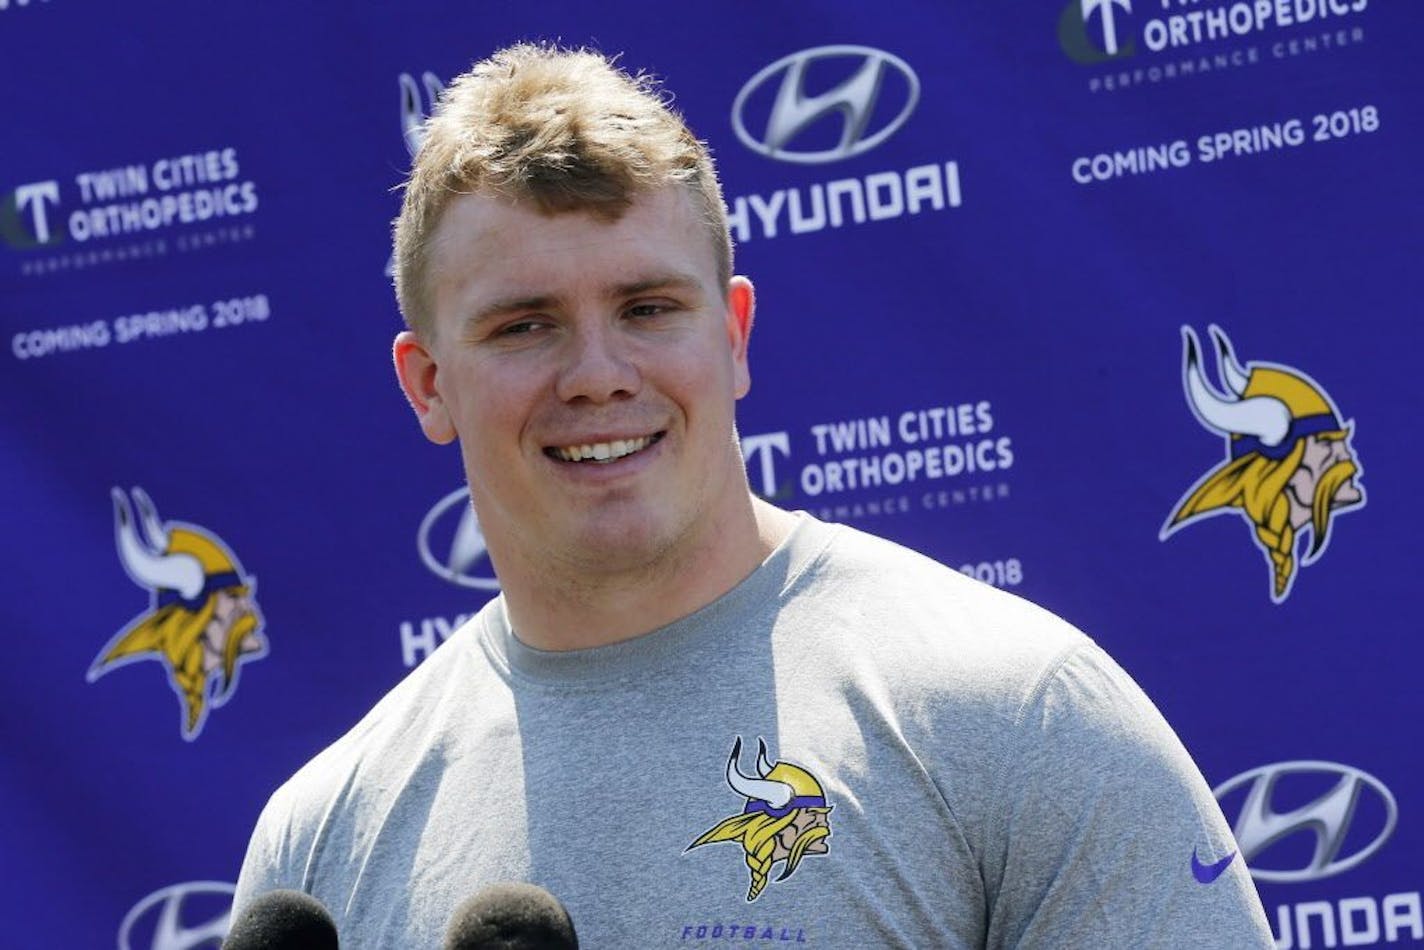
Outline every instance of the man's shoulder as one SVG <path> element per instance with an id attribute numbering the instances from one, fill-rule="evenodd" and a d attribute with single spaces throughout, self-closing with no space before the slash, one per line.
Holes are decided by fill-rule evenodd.
<path id="1" fill-rule="evenodd" d="M 268 809 L 291 821 L 315 814 L 370 785 L 354 782 L 358 774 L 397 768 L 428 745 L 448 707 L 458 702 L 447 695 L 456 683 L 473 680 L 471 667 L 488 667 L 478 640 L 481 621 L 479 614 L 464 624 L 424 661 L 404 677 L 341 736 L 307 762 L 273 793 Z"/>
<path id="2" fill-rule="evenodd" d="M 949 660 L 959 667 L 982 661 L 1003 669 L 1005 662 L 1017 660 L 1037 669 L 1091 643 L 1088 637 L 1064 619 L 1030 601 L 966 575 L 894 541 L 843 525 L 827 526 L 829 542 L 796 593 L 815 601 L 832 601 L 862 620 L 858 630 L 849 630 L 852 635 L 864 634 L 867 640 L 888 641 L 899 647 L 917 647 L 916 656 Z"/>
<path id="3" fill-rule="evenodd" d="M 396 805 L 411 782 L 447 758 L 452 734 L 473 715 L 492 720 L 507 704 L 500 671 L 482 646 L 483 619 L 477 614 L 380 699 L 355 725 L 302 766 L 270 796 L 255 826 L 239 883 L 239 899 L 244 902 L 257 893 L 279 887 L 298 888 L 323 897 L 319 888 L 328 888 L 325 899 L 344 888 L 350 855 L 369 845 L 369 836 L 398 812 Z"/>

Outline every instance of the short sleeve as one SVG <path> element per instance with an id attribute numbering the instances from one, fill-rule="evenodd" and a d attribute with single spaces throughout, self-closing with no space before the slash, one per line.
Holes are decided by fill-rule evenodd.
<path id="1" fill-rule="evenodd" d="M 291 825 L 287 818 L 287 811 L 281 804 L 281 790 L 267 804 L 257 822 L 249 842 L 239 875 L 234 896 L 232 917 L 235 921 L 255 897 L 272 890 L 281 889 L 304 890 L 300 870 L 294 866 Z"/>
<path id="2" fill-rule="evenodd" d="M 1001 767 L 1001 798 L 985 831 L 984 872 L 989 905 L 988 948 L 1130 947 L 1135 948 L 1274 948 L 1274 942 L 1255 888 L 1217 803 L 1185 748 L 1146 695 L 1110 657 L 1090 641 L 1067 651 L 1044 674 L 1023 703 Z"/>

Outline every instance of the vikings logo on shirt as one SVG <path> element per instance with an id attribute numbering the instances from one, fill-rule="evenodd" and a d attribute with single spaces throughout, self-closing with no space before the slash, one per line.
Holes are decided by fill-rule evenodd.
<path id="1" fill-rule="evenodd" d="M 1310 542 L 1299 563 L 1309 565 L 1325 553 L 1332 519 L 1338 512 L 1362 508 L 1366 497 L 1357 482 L 1361 469 L 1351 444 L 1353 420 L 1342 420 L 1337 408 L 1321 387 L 1301 371 L 1278 364 L 1252 362 L 1246 369 L 1237 364 L 1230 341 L 1219 327 L 1208 328 L 1216 346 L 1221 393 L 1206 381 L 1200 362 L 1197 335 L 1188 327 L 1181 328 L 1184 341 L 1184 384 L 1189 404 L 1204 427 L 1225 437 L 1226 459 L 1205 475 L 1186 493 L 1158 535 L 1164 541 L 1183 526 L 1211 516 L 1237 511 L 1253 528 L 1257 545 L 1270 561 L 1272 601 L 1280 604 L 1288 597 L 1295 579 L 1297 542 L 1308 535 Z"/>
<path id="2" fill-rule="evenodd" d="M 692 842 L 686 850 L 717 842 L 737 842 L 742 845 L 751 878 L 746 901 L 754 901 L 761 894 L 775 865 L 785 863 L 776 881 L 783 881 L 793 873 L 807 854 L 826 854 L 829 850 L 826 840 L 831 834 L 828 817 L 833 807 L 828 804 L 821 784 L 810 772 L 789 762 L 779 761 L 773 765 L 768 759 L 765 742 L 759 738 L 755 777 L 742 774 L 740 767 L 741 740 L 739 736 L 734 743 L 726 768 L 727 781 L 732 790 L 746 799 L 742 813 L 723 820 Z"/>
<path id="3" fill-rule="evenodd" d="M 141 488 L 133 489 L 133 511 L 125 494 L 115 487 L 111 493 L 114 502 L 116 543 L 122 565 L 134 582 L 150 591 L 150 606 L 113 637 L 95 659 L 86 677 L 91 683 L 112 670 L 143 660 L 154 660 L 166 667 L 169 682 L 180 702 L 182 738 L 192 741 L 200 734 L 210 709 L 223 705 L 236 691 L 241 664 L 267 656 L 267 642 L 262 635 L 263 619 L 253 598 L 255 583 L 220 539 L 197 525 L 160 521 L 152 502 Z"/>

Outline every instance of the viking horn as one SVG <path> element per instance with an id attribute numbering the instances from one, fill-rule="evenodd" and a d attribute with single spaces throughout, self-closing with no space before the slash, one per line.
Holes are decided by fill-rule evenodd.
<path id="1" fill-rule="evenodd" d="M 185 554 L 164 554 L 149 550 L 138 539 L 133 516 L 128 500 L 120 489 L 112 488 L 111 493 L 114 502 L 116 542 L 122 564 L 133 579 L 143 587 L 175 589 L 182 597 L 192 599 L 203 589 L 204 577 L 201 565 L 196 558 Z"/>
<path id="2" fill-rule="evenodd" d="M 425 71 L 422 75 L 422 80 L 425 90 L 430 111 L 432 115 L 444 90 L 444 85 L 438 76 L 430 71 Z"/>
<path id="3" fill-rule="evenodd" d="M 1249 374 L 1237 363 L 1231 343 L 1222 329 L 1213 324 L 1208 329 L 1217 347 L 1218 357 L 1218 370 L 1223 386 L 1239 397 L 1243 395 L 1249 381 Z"/>
<path id="4" fill-rule="evenodd" d="M 1260 396 L 1243 399 L 1231 399 L 1217 392 L 1206 382 L 1201 367 L 1197 340 L 1193 331 L 1185 325 L 1182 329 L 1185 349 L 1184 381 L 1190 403 L 1201 421 L 1207 426 L 1223 434 L 1239 434 L 1257 438 L 1268 447 L 1280 444 L 1289 432 L 1291 419 L 1289 410 L 1283 402 L 1272 397 Z"/>
<path id="5" fill-rule="evenodd" d="M 401 91 L 401 121 L 403 137 L 409 153 L 413 157 L 418 151 L 423 139 L 423 127 L 424 115 L 420 99 L 420 89 L 413 77 L 402 72 L 398 78 Z"/>
<path id="6" fill-rule="evenodd" d="M 758 744 L 759 747 L 757 761 L 757 767 L 760 777 L 764 779 L 769 774 L 773 767 L 767 755 L 767 748 L 764 739 L 759 737 Z"/>
<path id="7" fill-rule="evenodd" d="M 163 527 L 157 515 L 156 507 L 141 487 L 136 487 L 131 491 L 144 539 L 151 550 L 161 552 L 168 548 L 170 540 L 168 533 Z"/>
<path id="8" fill-rule="evenodd" d="M 738 761 L 741 750 L 741 741 L 739 736 L 735 743 L 727 765 L 727 782 L 733 790 L 746 798 L 768 802 L 774 809 L 783 807 L 793 798 L 793 788 L 785 783 L 747 776 L 740 773 Z"/>

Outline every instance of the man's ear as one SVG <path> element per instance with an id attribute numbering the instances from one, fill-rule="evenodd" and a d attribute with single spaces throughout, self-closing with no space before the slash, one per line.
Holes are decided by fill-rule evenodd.
<path id="1" fill-rule="evenodd" d="M 393 342 L 393 361 L 400 385 L 417 416 L 420 426 L 428 439 L 437 444 L 448 444 L 456 439 L 456 433 L 446 405 L 437 388 L 437 365 L 434 357 L 413 331 L 401 331 Z"/>
<path id="2" fill-rule="evenodd" d="M 748 354 L 749 339 L 754 319 L 755 295 L 753 286 L 748 278 L 739 275 L 731 278 L 728 286 L 727 303 L 727 330 L 734 363 L 734 382 L 736 398 L 740 399 L 748 393 L 751 384 L 749 371 Z"/>

